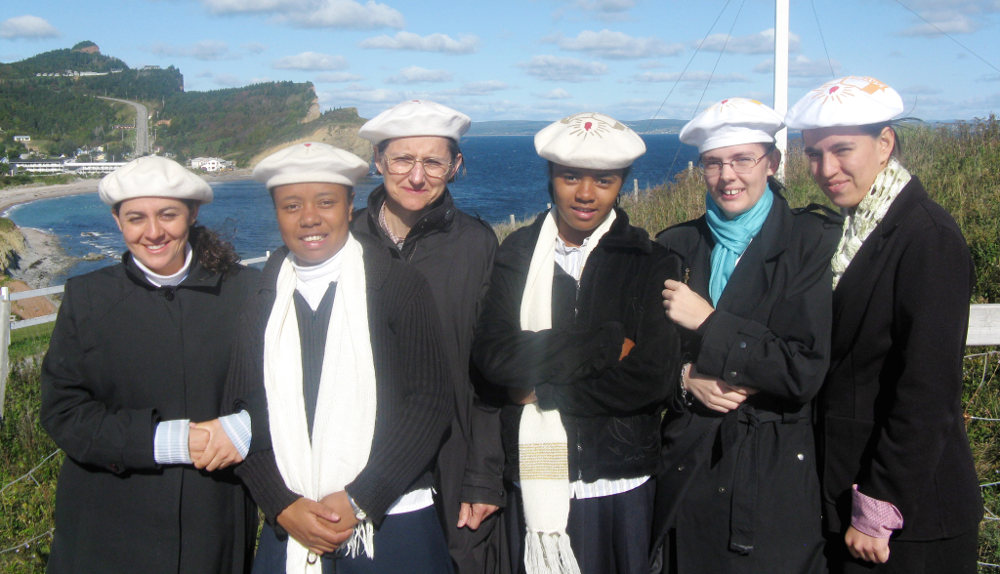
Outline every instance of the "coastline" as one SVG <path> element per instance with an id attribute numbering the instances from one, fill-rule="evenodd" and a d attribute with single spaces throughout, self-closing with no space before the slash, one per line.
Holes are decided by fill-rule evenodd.
<path id="1" fill-rule="evenodd" d="M 7 270 L 12 279 L 26 283 L 31 289 L 49 287 L 52 279 L 80 260 L 78 258 L 67 255 L 56 236 L 35 228 L 17 227 L 25 240 L 23 249 L 18 252 L 17 267 Z M 12 207 L 39 200 L 97 192 L 100 178 L 80 179 L 68 183 L 52 185 L 42 185 L 36 184 L 0 189 L 0 217 L 8 217 Z M 199 174 L 208 182 L 228 181 L 251 178 L 251 170 L 241 169 L 214 175 Z"/>
<path id="2" fill-rule="evenodd" d="M 32 184 L 0 189 L 0 216 L 6 217 L 11 207 L 43 199 L 97 192 L 100 178 L 81 179 L 67 183 L 51 185 L 39 184 Z M 251 178 L 252 171 L 248 169 L 239 169 L 216 174 L 198 174 L 209 183 L 245 179 Z"/>

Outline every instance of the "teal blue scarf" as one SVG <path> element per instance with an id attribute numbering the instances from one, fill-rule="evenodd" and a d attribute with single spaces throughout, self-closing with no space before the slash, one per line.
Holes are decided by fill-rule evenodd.
<path id="1" fill-rule="evenodd" d="M 715 245 L 711 254 L 711 273 L 709 285 L 709 294 L 715 307 L 724 290 L 739 258 L 759 231 L 766 219 L 773 202 L 773 192 L 768 188 L 752 208 L 732 219 L 727 219 L 725 214 L 713 201 L 710 194 L 706 192 L 706 221 L 715 241 Z"/>

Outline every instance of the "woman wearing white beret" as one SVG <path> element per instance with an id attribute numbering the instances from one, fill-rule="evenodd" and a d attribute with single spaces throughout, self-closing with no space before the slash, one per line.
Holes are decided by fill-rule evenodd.
<path id="1" fill-rule="evenodd" d="M 710 106 L 682 128 L 680 141 L 698 147 L 706 189 L 706 215 L 663 231 L 656 239 L 683 260 L 685 281 L 667 281 L 663 292 L 666 314 L 682 328 L 685 363 L 681 371 L 677 407 L 664 420 L 664 468 L 658 479 L 656 536 L 663 550 L 655 556 L 665 572 L 677 574 L 712 572 L 743 573 L 777 572 L 820 573 L 824 571 L 819 498 L 811 410 L 828 365 L 831 306 L 829 259 L 836 241 L 836 225 L 812 210 L 792 210 L 781 195 L 781 185 L 771 177 L 781 161 L 772 136 L 783 127 L 781 116 L 759 101 L 732 97 Z"/>
<path id="2" fill-rule="evenodd" d="M 627 214 L 615 204 L 632 162 L 646 151 L 642 139 L 625 125 L 601 113 L 579 113 L 553 123 L 535 135 L 535 150 L 548 162 L 549 188 L 554 207 L 529 226 L 512 233 L 499 248 L 472 355 L 487 381 L 510 397 L 501 417 L 507 461 L 505 476 L 514 489 L 507 506 L 513 564 L 529 574 L 552 572 L 606 574 L 647 572 L 654 486 L 651 477 L 659 464 L 659 417 L 679 364 L 679 338 L 675 326 L 662 315 L 660 292 L 664 279 L 679 278 L 679 261 L 650 240 L 646 232 L 629 224 Z"/>
<path id="3" fill-rule="evenodd" d="M 375 166 L 384 180 L 369 196 L 367 206 L 353 215 L 352 233 L 368 236 L 394 258 L 413 266 L 428 280 L 441 320 L 454 386 L 455 413 L 449 434 L 438 455 L 435 487 L 438 510 L 458 574 L 501 574 L 508 571 L 497 510 L 504 505 L 505 495 L 502 480 L 503 454 L 498 410 L 484 404 L 475 393 L 470 377 L 470 357 L 474 327 L 488 283 L 498 239 L 490 226 L 478 218 L 463 212 L 454 202 L 449 185 L 465 166 L 458 142 L 472 123 L 468 115 L 429 100 L 408 100 L 382 112 L 360 127 L 359 136 L 373 143 Z"/>
<path id="4" fill-rule="evenodd" d="M 842 236 L 832 260 L 834 318 L 831 363 L 818 408 L 824 514 L 832 572 L 976 573 L 977 531 L 983 508 L 961 410 L 963 356 L 973 278 L 971 258 L 961 231 L 950 215 L 930 199 L 919 181 L 899 163 L 899 141 L 892 121 L 903 112 L 903 101 L 895 90 L 874 78 L 850 76 L 831 81 L 810 92 L 792 107 L 785 120 L 789 127 L 800 129 L 812 176 L 826 196 L 846 214 Z"/>
<path id="5" fill-rule="evenodd" d="M 232 447 L 249 431 L 240 415 L 216 419 L 225 412 L 222 396 L 238 312 L 257 281 L 258 271 L 242 268 L 232 247 L 195 222 L 200 206 L 213 200 L 210 185 L 169 159 L 152 156 L 135 159 L 100 181 L 99 196 L 110 208 L 128 249 L 120 263 L 69 280 L 43 366 L 41 422 L 66 455 L 57 487 L 55 532 L 47 572 L 247 572 L 256 532 L 256 510 L 231 470 L 217 470 L 239 461 L 246 450 Z"/>
<path id="6" fill-rule="evenodd" d="M 350 234 L 355 182 L 367 174 L 368 163 L 351 153 L 320 143 L 294 144 L 263 159 L 254 169 L 254 177 L 268 186 L 284 245 L 267 261 L 260 284 L 241 317 L 240 334 L 226 395 L 247 407 L 254 425 L 253 447 L 238 471 L 267 518 L 254 563 L 254 573 L 337 572 L 341 574 L 444 573 L 452 571 L 446 544 L 433 506 L 431 468 L 451 415 L 450 384 L 435 306 L 426 281 L 416 271 L 393 259 L 379 246 Z"/>

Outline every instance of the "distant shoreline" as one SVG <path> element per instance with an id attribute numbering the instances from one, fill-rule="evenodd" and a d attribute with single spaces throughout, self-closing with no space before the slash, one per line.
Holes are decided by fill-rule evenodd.
<path id="1" fill-rule="evenodd" d="M 80 179 L 68 183 L 51 185 L 33 184 L 0 189 L 0 216 L 7 217 L 10 209 L 18 205 L 46 199 L 97 192 L 100 178 Z M 240 169 L 216 174 L 202 174 L 203 179 L 210 183 L 220 181 L 228 181 L 246 179 L 250 179 L 252 172 L 247 169 Z"/>

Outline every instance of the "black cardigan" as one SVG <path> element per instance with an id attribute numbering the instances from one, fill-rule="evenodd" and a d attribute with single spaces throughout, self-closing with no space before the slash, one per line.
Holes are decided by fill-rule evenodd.
<path id="1" fill-rule="evenodd" d="M 637 477 L 653 473 L 658 463 L 660 410 L 676 383 L 680 354 L 678 330 L 665 316 L 660 298 L 665 279 L 680 277 L 680 260 L 649 240 L 645 231 L 631 226 L 624 211 L 616 210 L 616 220 L 589 257 L 579 285 L 554 265 L 552 328 L 536 332 L 521 330 L 519 312 L 529 266 L 545 213 L 530 226 L 517 231 L 500 245 L 473 352 L 474 360 L 490 384 L 503 388 L 535 389 L 540 408 L 558 408 L 568 435 L 570 480 Z M 502 413 L 507 479 L 517 480 L 517 422 L 522 408 L 518 405 L 506 405 Z M 618 360 L 625 336 L 636 342 L 626 359 Z"/>
<path id="2" fill-rule="evenodd" d="M 368 464 L 345 489 L 378 526 L 388 509 L 401 495 L 414 488 L 430 485 L 430 468 L 452 414 L 451 383 L 440 338 L 440 327 L 433 299 L 425 280 L 415 271 L 389 258 L 382 249 L 363 240 L 369 324 L 377 388 L 376 424 Z M 251 415 L 253 432 L 252 450 L 236 471 L 272 524 L 277 515 L 300 496 L 287 488 L 278 469 L 270 442 L 263 379 L 264 333 L 274 300 L 277 274 L 288 250 L 283 247 L 273 254 L 266 265 L 259 287 L 241 317 L 240 331 L 243 335 L 235 350 L 227 386 L 227 397 L 236 408 L 247 408 Z"/>

